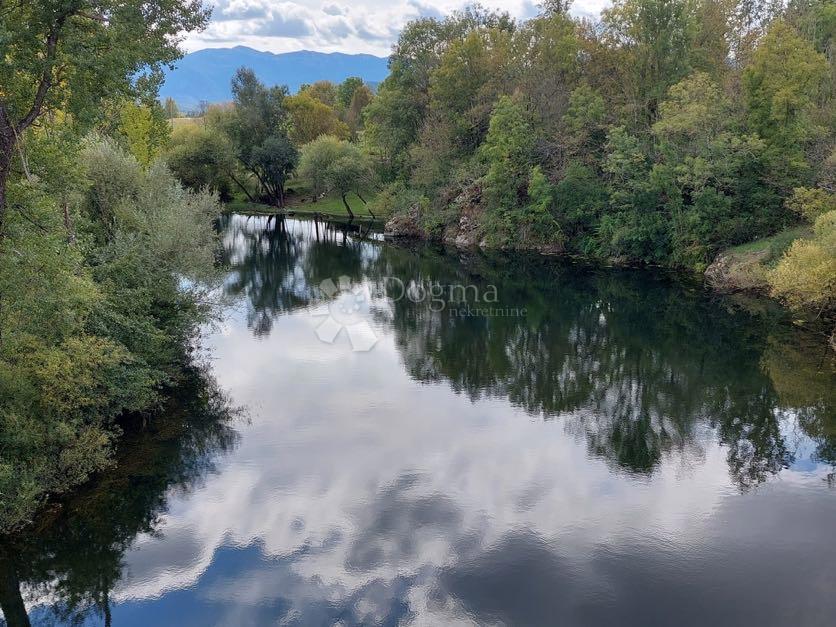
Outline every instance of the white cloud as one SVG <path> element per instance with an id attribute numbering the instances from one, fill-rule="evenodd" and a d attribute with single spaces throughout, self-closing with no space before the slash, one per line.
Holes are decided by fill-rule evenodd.
<path id="1" fill-rule="evenodd" d="M 242 45 L 273 52 L 283 52 L 305 49 L 327 52 L 369 53 L 384 56 L 388 54 L 400 31 L 408 21 L 420 17 L 441 17 L 470 3 L 469 0 L 355 0 L 349 4 L 333 0 L 291 0 L 277 3 L 272 0 L 215 0 L 212 21 L 204 32 L 189 36 L 184 43 L 185 50 L 192 51 L 208 47 L 225 47 Z M 519 19 L 529 18 L 536 13 L 537 0 L 485 0 L 481 3 L 488 8 L 504 10 Z M 597 15 L 609 0 L 576 0 L 571 11 L 578 15 Z"/>

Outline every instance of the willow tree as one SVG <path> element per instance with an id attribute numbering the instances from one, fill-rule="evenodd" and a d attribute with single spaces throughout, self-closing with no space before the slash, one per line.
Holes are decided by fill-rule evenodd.
<path id="1" fill-rule="evenodd" d="M 204 27 L 210 15 L 199 0 L 39 0 L 35 2 L 0 0 L 0 100 L 0 234 L 2 230 L 7 209 L 6 189 L 14 158 L 24 132 L 48 111 L 61 110 L 72 115 L 74 120 L 83 122 L 94 117 L 105 99 L 127 97 L 152 96 L 161 79 L 163 66 L 174 62 L 180 55 L 178 44 L 183 33 Z"/>

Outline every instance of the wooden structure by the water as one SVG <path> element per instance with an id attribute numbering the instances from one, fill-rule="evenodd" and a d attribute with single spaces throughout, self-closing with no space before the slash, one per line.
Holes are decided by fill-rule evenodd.
<path id="1" fill-rule="evenodd" d="M 317 212 L 313 213 L 298 213 L 291 211 L 286 211 L 268 215 L 267 228 L 270 227 L 271 222 L 275 222 L 275 229 L 282 230 L 286 228 L 285 217 L 295 217 L 312 223 L 316 241 L 339 241 L 340 235 L 342 243 L 347 243 L 349 234 L 365 240 L 371 232 L 373 221 L 369 220 L 358 221 L 354 219 L 344 220 L 335 219 L 331 216 Z"/>

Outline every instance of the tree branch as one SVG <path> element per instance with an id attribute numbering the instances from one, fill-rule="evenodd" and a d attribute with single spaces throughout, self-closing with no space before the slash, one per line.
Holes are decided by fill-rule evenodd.
<path id="1" fill-rule="evenodd" d="M 55 61 L 60 31 L 66 21 L 72 14 L 72 10 L 58 16 L 51 28 L 47 37 L 46 44 L 45 66 L 31 107 L 19 122 L 14 126 L 15 132 L 19 134 L 31 125 L 40 114 L 53 80 L 53 66 Z"/>

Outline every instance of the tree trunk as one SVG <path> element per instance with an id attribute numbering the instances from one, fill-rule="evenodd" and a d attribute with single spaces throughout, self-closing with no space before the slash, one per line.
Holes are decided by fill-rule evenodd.
<path id="1" fill-rule="evenodd" d="M 66 230 L 68 243 L 75 244 L 76 240 L 76 237 L 71 217 L 69 213 L 68 203 L 67 203 L 66 199 L 62 199 L 61 205 L 62 207 L 65 230 Z"/>
<path id="2" fill-rule="evenodd" d="M 1 548 L 0 553 L 0 608 L 9 627 L 29 627 L 30 623 L 20 589 L 20 583 L 14 563 L 6 553 L 6 548 Z"/>
<path id="3" fill-rule="evenodd" d="M 14 143 L 14 137 L 6 134 L 7 130 L 11 133 L 11 129 L 0 129 L 0 239 L 2 239 L 4 234 L 5 220 L 7 208 L 7 200 L 6 196 L 7 182 L 10 173 Z"/>
<path id="4" fill-rule="evenodd" d="M 234 181 L 245 194 L 248 199 L 251 203 L 255 203 L 255 200 L 245 186 L 230 172 L 229 174 L 230 178 Z"/>
<path id="5" fill-rule="evenodd" d="M 360 193 L 360 192 L 355 190 L 355 193 L 358 197 L 363 202 L 364 206 L 366 206 L 367 210 L 373 219 L 376 219 L 376 217 L 372 211 L 368 207 L 368 203 Z"/>
<path id="6" fill-rule="evenodd" d="M 346 198 L 346 194 L 341 194 L 342 201 L 349 215 L 350 220 L 353 220 L 355 216 L 354 215 L 348 203 Z"/>

